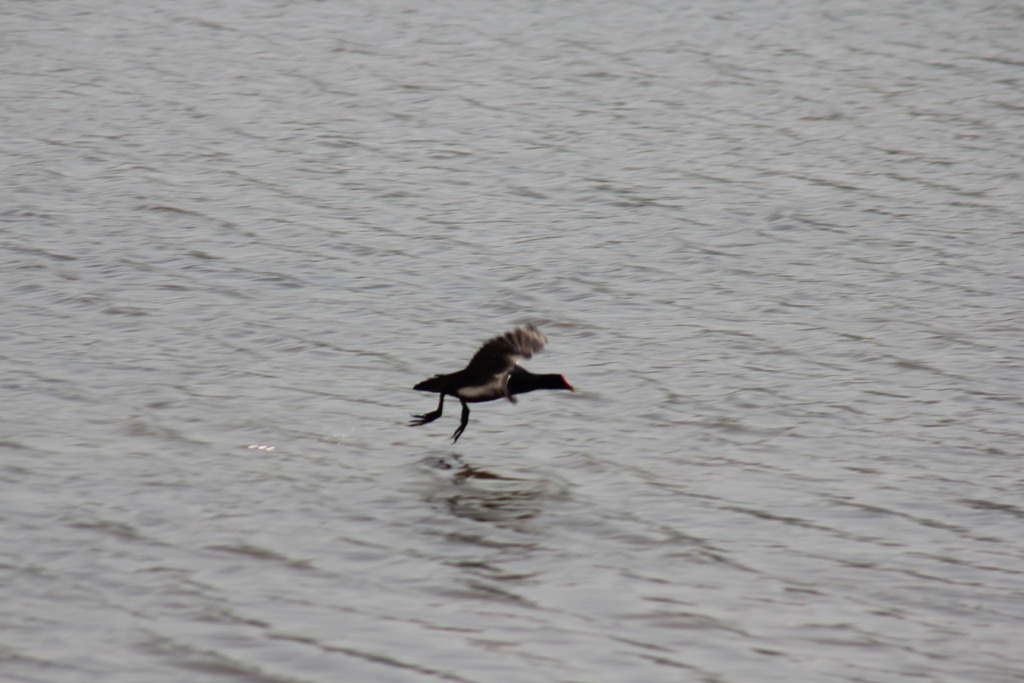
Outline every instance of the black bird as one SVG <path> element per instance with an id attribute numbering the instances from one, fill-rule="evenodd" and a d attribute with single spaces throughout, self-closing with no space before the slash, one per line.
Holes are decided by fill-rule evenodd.
<path id="1" fill-rule="evenodd" d="M 457 441 L 467 426 L 470 412 L 467 402 L 481 402 L 505 398 L 516 404 L 515 395 L 539 389 L 574 389 L 561 374 L 533 374 L 517 365 L 521 359 L 527 359 L 544 348 L 548 338 L 531 324 L 526 327 L 518 328 L 490 340 L 479 349 L 465 368 L 453 373 L 436 375 L 414 386 L 415 390 L 439 393 L 440 398 L 437 410 L 414 416 L 409 426 L 417 426 L 429 423 L 441 417 L 445 394 L 458 398 L 462 404 L 461 422 L 453 435 L 453 443 Z"/>

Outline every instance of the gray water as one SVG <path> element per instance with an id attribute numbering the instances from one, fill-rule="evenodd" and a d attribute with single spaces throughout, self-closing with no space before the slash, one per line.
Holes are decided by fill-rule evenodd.
<path id="1" fill-rule="evenodd" d="M 1003 682 L 1024 680 L 1024 310 L 1024 10 L 1015 2 L 613 1 L 114 2 L 5 2 L 0 23 L 2 426 L 0 441 L 0 678 L 14 682 L 341 681 L 578 682 L 925 681 Z M 434 424 L 410 429 L 408 415 L 433 409 L 436 397 L 410 390 L 427 375 L 458 369 L 487 338 L 528 321 L 542 326 L 551 344 L 525 365 L 536 372 L 563 372 L 578 392 L 542 392 L 474 407 L 468 431 L 452 446 L 458 403 Z"/>

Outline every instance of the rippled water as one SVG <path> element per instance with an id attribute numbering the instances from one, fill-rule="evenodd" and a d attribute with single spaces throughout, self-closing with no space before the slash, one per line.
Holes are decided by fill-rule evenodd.
<path id="1" fill-rule="evenodd" d="M 6 4 L 0 30 L 3 282 L 0 673 L 10 681 L 721 681 L 1019 681 L 1024 675 L 1024 477 L 1022 473 L 1024 242 L 1024 69 L 1018 44 L 1024 13 L 1016 3 L 750 2 L 194 2 L 134 4 L 80 1 Z M 430 374 L 458 369 L 484 339 L 527 320 L 540 324 L 552 341 L 527 367 L 565 374 L 579 391 L 530 393 L 517 404 L 478 404 L 458 445 L 449 445 L 458 410 L 415 430 L 405 423 L 436 400 L 409 387 Z"/>

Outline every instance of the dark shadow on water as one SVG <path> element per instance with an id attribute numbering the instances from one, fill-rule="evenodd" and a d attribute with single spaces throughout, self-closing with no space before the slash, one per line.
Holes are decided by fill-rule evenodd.
<path id="1" fill-rule="evenodd" d="M 445 457 L 430 456 L 420 462 L 446 475 L 437 478 L 436 485 L 427 497 L 434 502 L 442 504 L 452 515 L 484 522 L 508 523 L 530 519 L 542 513 L 547 504 L 568 497 L 566 484 L 536 472 L 522 472 L 525 476 L 511 476 L 468 464 L 457 454 Z"/>

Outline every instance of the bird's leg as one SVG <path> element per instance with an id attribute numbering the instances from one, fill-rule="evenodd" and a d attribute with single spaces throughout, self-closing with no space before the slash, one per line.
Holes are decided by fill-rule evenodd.
<path id="1" fill-rule="evenodd" d="M 465 429 L 468 423 L 470 412 L 468 404 L 460 398 L 462 405 L 462 411 L 460 424 L 453 435 L 453 444 L 457 441 Z"/>
<path id="2" fill-rule="evenodd" d="M 445 394 L 441 393 L 437 410 L 420 415 L 413 415 L 413 419 L 409 424 L 409 426 L 419 426 L 433 421 L 441 417 L 443 408 Z"/>

